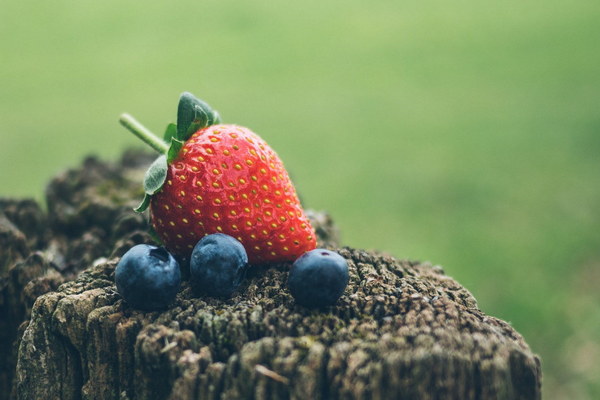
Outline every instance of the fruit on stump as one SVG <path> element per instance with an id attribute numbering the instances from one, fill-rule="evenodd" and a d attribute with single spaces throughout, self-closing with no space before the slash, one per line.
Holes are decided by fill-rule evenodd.
<path id="1" fill-rule="evenodd" d="M 324 249 L 316 249 L 306 253 L 296 260 L 290 270 L 288 278 L 288 286 L 293 297 L 298 304 L 308 307 L 322 307 L 332 305 L 336 302 L 343 293 L 349 281 L 349 275 L 347 262 L 342 256 L 335 252 Z"/>
<path id="2" fill-rule="evenodd" d="M 123 255 L 115 270 L 115 282 L 119 293 L 129 305 L 135 308 L 145 310 L 154 310 L 166 308 L 174 299 L 180 287 L 181 275 L 179 265 L 172 255 L 164 248 L 144 244 L 140 244 L 133 247 Z"/>
<path id="3" fill-rule="evenodd" d="M 190 263 L 190 280 L 195 293 L 202 293 L 218 297 L 229 297 L 240 285 L 244 277 L 248 262 L 248 255 L 240 242 L 231 236 L 219 233 L 207 235 L 197 243 L 192 252 Z"/>
<path id="4" fill-rule="evenodd" d="M 301 206 L 293 185 L 280 159 L 264 140 L 248 129 L 237 125 L 221 124 L 219 114 L 205 103 L 187 92 L 180 97 L 176 125 L 170 124 L 162 141 L 125 113 L 121 118 L 122 124 L 162 154 L 147 171 L 145 182 L 145 198 L 137 211 L 143 211 L 149 206 L 153 228 L 167 248 L 174 253 L 188 259 L 196 242 L 208 234 L 223 233 L 236 238 L 246 249 L 251 264 L 292 261 L 305 252 L 316 248 L 315 233 Z"/>

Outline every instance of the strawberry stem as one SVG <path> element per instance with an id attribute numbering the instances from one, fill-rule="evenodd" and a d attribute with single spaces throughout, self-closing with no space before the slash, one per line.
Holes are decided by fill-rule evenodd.
<path id="1" fill-rule="evenodd" d="M 132 116 L 125 113 L 120 116 L 119 121 L 122 125 L 155 150 L 161 154 L 167 154 L 169 149 L 169 145 L 162 140 L 149 130 L 140 123 Z"/>

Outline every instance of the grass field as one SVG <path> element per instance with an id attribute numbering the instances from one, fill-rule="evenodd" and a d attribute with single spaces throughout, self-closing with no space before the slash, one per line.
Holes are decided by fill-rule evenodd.
<path id="1" fill-rule="evenodd" d="M 272 144 L 287 165 L 308 207 L 330 210 L 339 225 L 346 245 L 383 250 L 401 258 L 431 260 L 472 291 L 485 312 L 511 322 L 543 360 L 545 398 L 600 398 L 600 138 L 600 3 L 584 0 L 533 2 L 509 0 L 493 4 L 474 1 L 307 1 L 296 3 L 215 1 L 197 2 L 69 1 L 37 2 L 6 0 L 2 3 L 3 22 L 0 26 L 0 196 L 33 196 L 41 200 L 46 179 L 92 153 L 111 159 L 137 140 L 117 125 L 118 114 L 128 110 L 156 132 L 174 119 L 178 94 L 187 89 L 211 103 L 227 121 L 249 126 Z"/>

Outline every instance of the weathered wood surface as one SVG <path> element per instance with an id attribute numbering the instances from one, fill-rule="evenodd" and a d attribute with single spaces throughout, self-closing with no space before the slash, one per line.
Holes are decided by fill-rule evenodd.
<path id="1" fill-rule="evenodd" d="M 32 202 L 2 201 L 0 211 L 0 335 L 0 355 L 8 360 L 0 371 L 0 397 L 8 397 L 12 381 L 12 397 L 22 399 L 235 399 L 239 398 L 274 399 L 411 399 L 415 398 L 498 399 L 537 399 L 541 391 L 540 362 L 517 332 L 506 323 L 481 312 L 471 294 L 437 267 L 350 248 L 337 249 L 350 262 L 350 285 L 336 306 L 314 311 L 295 305 L 285 285 L 289 264 L 252 268 L 241 290 L 231 299 L 194 298 L 186 281 L 173 306 L 165 312 L 142 312 L 129 308 L 116 291 L 113 278 L 118 257 L 136 243 L 151 242 L 145 219 L 130 212 L 131 202 L 139 196 L 139 167 L 149 161 L 140 155 L 131 154 L 119 165 L 111 166 L 90 158 L 83 167 L 56 178 L 48 188 L 48 215 Z M 323 244 L 336 249 L 337 238 L 335 228 L 325 214 L 311 213 Z"/>
<path id="2" fill-rule="evenodd" d="M 153 158 L 145 153 L 130 151 L 124 154 L 121 162 L 109 164 L 90 157 L 79 168 L 66 171 L 53 179 L 46 189 L 47 213 L 35 201 L 28 199 L 0 199 L 0 361 L 0 399 L 10 398 L 10 388 L 15 369 L 17 354 L 14 341 L 19 338 L 28 321 L 35 299 L 42 294 L 56 289 L 64 282 L 74 279 L 80 271 L 90 266 L 93 261 L 102 256 L 110 256 L 126 236 L 137 235 L 141 241 L 146 235 L 147 223 L 144 217 L 130 212 L 140 194 L 139 180 L 143 178 L 144 168 Z"/>

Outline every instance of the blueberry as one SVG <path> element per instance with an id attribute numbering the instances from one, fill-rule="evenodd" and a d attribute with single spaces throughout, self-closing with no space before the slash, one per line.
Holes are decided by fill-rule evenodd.
<path id="1" fill-rule="evenodd" d="M 290 270 L 288 280 L 288 286 L 293 297 L 298 304 L 308 307 L 320 307 L 333 305 L 343 293 L 349 281 L 348 265 L 345 259 L 337 253 L 326 249 L 316 249 L 305 253 L 294 262 Z"/>
<path id="2" fill-rule="evenodd" d="M 166 308 L 174 299 L 180 287 L 181 275 L 179 265 L 172 255 L 164 248 L 144 244 L 140 244 L 133 247 L 123 255 L 116 268 L 115 275 L 115 280 L 118 292 L 132 307 L 144 310 L 153 310 Z"/>
<path id="3" fill-rule="evenodd" d="M 248 262 L 248 256 L 242 244 L 234 238 L 224 234 L 218 233 L 205 236 L 197 243 L 192 252 L 190 263 L 190 278 L 192 286 L 196 293 L 205 293 L 211 296 L 220 297 L 229 297 L 240 285 L 244 277 Z"/>

